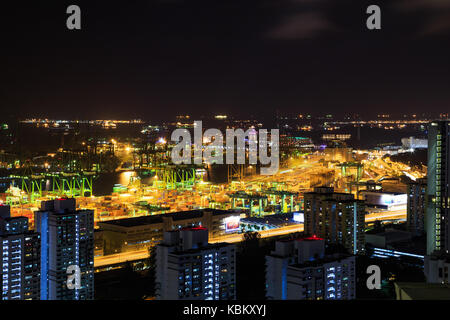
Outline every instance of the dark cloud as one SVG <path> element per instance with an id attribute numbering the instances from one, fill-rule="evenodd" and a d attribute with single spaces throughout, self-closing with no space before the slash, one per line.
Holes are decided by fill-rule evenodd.
<path id="1" fill-rule="evenodd" d="M 441 34 L 450 32 L 450 13 L 446 13 L 448 14 L 441 14 L 435 17 L 426 23 L 423 27 L 420 33 L 422 36 L 428 35 Z"/>
<path id="2" fill-rule="evenodd" d="M 268 37 L 276 39 L 302 39 L 311 38 L 316 36 L 328 30 L 332 30 L 333 26 L 331 22 L 322 14 L 317 12 L 308 12 L 306 13 L 299 13 L 284 19 L 281 24 L 276 27 L 268 33 Z"/>
<path id="3" fill-rule="evenodd" d="M 397 7 L 405 11 L 410 11 L 428 9 L 426 10 L 445 9 L 449 9 L 450 7 L 450 1 L 448 0 L 404 0 L 397 3 Z"/>
<path id="4" fill-rule="evenodd" d="M 327 31 L 335 29 L 336 27 L 330 20 L 325 9 L 325 7 L 331 2 L 328 0 L 287 0 L 285 4 L 289 9 L 284 15 L 278 25 L 275 25 L 267 34 L 269 38 L 278 39 L 304 39 L 313 38 L 322 34 Z"/>
<path id="5" fill-rule="evenodd" d="M 295 4 L 317 4 L 322 3 L 329 2 L 329 0 L 291 0 L 289 1 Z"/>
<path id="6" fill-rule="evenodd" d="M 396 4 L 395 7 L 404 14 L 415 14 L 423 17 L 423 22 L 417 31 L 417 35 L 422 36 L 445 34 L 450 33 L 450 0 L 405 0 Z"/>
<path id="7" fill-rule="evenodd" d="M 273 115 L 275 109 L 291 112 L 394 112 L 447 111 L 450 100 L 448 85 L 450 42 L 446 38 L 448 1 L 395 0 L 402 6 L 396 8 L 391 0 L 168 0 L 124 1 L 117 6 L 106 0 L 87 1 L 77 0 L 83 12 L 81 32 L 68 31 L 65 25 L 67 1 L 30 1 L 25 11 L 21 2 L 5 1 L 0 29 L 9 31 L 2 34 L 0 85 L 0 109 L 19 113 L 24 116 L 67 117 L 142 117 L 146 119 L 167 119 L 176 114 L 232 113 Z M 377 3 L 382 8 L 382 30 L 370 31 L 366 29 L 367 5 Z M 439 36 L 417 37 L 420 32 Z"/>

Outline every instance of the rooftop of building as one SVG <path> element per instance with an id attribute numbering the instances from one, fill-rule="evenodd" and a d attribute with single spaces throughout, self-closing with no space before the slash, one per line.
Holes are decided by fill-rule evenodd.
<path id="1" fill-rule="evenodd" d="M 189 250 L 176 250 L 170 253 L 172 255 L 177 255 L 194 254 L 199 253 L 202 251 L 214 249 L 219 249 L 231 246 L 235 246 L 234 245 L 229 243 L 222 242 L 220 243 L 209 243 L 200 247 L 188 249 Z M 160 244 L 162 246 L 166 246 L 168 245 Z"/>
<path id="2" fill-rule="evenodd" d="M 406 193 L 402 192 L 394 192 L 390 191 L 376 190 L 361 190 L 360 193 L 369 193 L 378 194 L 395 195 L 403 195 Z"/>
<path id="3" fill-rule="evenodd" d="M 320 267 L 321 265 L 332 262 L 339 262 L 345 259 L 350 258 L 355 256 L 349 254 L 343 253 L 336 253 L 334 254 L 326 255 L 322 258 L 318 259 L 316 259 L 302 263 L 298 263 L 290 265 L 289 267 L 301 269 L 302 268 Z"/>
<path id="4" fill-rule="evenodd" d="M 90 212 L 94 211 L 90 209 L 80 209 L 76 207 L 76 199 L 72 197 L 73 198 L 69 198 L 65 197 L 63 198 L 59 198 L 52 200 L 47 200 L 41 201 L 40 209 L 34 212 L 51 212 L 52 214 L 59 215 Z"/>
<path id="5" fill-rule="evenodd" d="M 168 217 L 173 219 L 175 221 L 194 219 L 203 217 L 205 212 L 212 212 L 213 216 L 217 216 L 231 214 L 236 212 L 226 210 L 210 209 L 200 209 L 198 210 L 193 210 L 177 212 L 162 214 L 129 218 L 112 220 L 100 222 L 99 224 L 104 224 L 120 226 L 125 227 L 132 227 L 162 223 L 164 217 Z"/>
<path id="6" fill-rule="evenodd" d="M 112 225 L 124 227 L 132 227 L 152 224 L 161 223 L 163 222 L 162 215 L 157 214 L 159 215 L 145 216 L 130 218 L 111 220 L 99 222 L 99 225 Z"/>
<path id="7" fill-rule="evenodd" d="M 286 238 L 278 240 L 276 241 L 279 242 L 285 242 L 304 241 L 310 241 L 325 240 L 322 238 L 318 237 L 315 235 L 310 236 L 306 235 L 304 235 L 294 238 Z"/>
<path id="8" fill-rule="evenodd" d="M 354 199 L 354 195 L 350 193 L 336 192 L 335 191 L 333 187 L 316 187 L 315 186 L 314 191 L 304 193 L 304 196 L 310 195 L 314 195 L 321 196 L 325 199 L 322 200 L 329 201 L 337 201 L 341 203 L 354 202 L 359 202 L 363 203 L 364 201 L 362 200 Z M 344 198 L 340 198 L 336 196 L 341 196 Z"/>
<path id="9" fill-rule="evenodd" d="M 0 217 L 0 220 L 9 221 L 25 220 L 28 221 L 28 218 L 24 216 L 19 216 L 15 217 Z"/>
<path id="10" fill-rule="evenodd" d="M 340 192 L 330 191 L 332 192 L 323 192 L 311 191 L 309 192 L 305 192 L 304 195 L 336 195 L 352 195 L 352 194 Z"/>
<path id="11" fill-rule="evenodd" d="M 411 233 L 407 231 L 390 228 L 386 228 L 383 232 L 378 232 L 374 230 L 370 230 L 365 233 L 368 235 L 374 235 L 382 237 L 386 237 L 386 240 L 388 240 L 392 242 L 399 241 L 400 241 L 406 237 L 411 236 L 413 235 Z"/>
<path id="12" fill-rule="evenodd" d="M 91 209 L 77 209 L 73 210 L 69 208 L 66 208 L 62 210 L 38 210 L 33 212 L 50 212 L 51 214 L 58 215 L 65 215 L 63 214 L 69 215 L 78 214 L 88 212 L 95 212 Z"/>
<path id="13" fill-rule="evenodd" d="M 410 185 L 417 184 L 427 184 L 427 177 L 422 177 L 424 178 L 417 178 L 419 179 L 409 181 L 407 184 L 412 184 Z"/>
<path id="14" fill-rule="evenodd" d="M 295 239 L 295 241 L 318 241 L 323 240 L 325 239 L 315 236 L 317 235 L 311 235 L 313 236 L 303 237 Z"/>
<path id="15" fill-rule="evenodd" d="M 436 284 L 421 282 L 399 282 L 395 284 L 397 290 L 397 287 L 405 293 L 410 299 L 415 300 L 450 300 L 450 284 Z"/>
<path id="16" fill-rule="evenodd" d="M 180 229 L 181 231 L 185 230 L 183 231 L 196 231 L 203 230 L 203 231 L 207 230 L 207 228 L 199 226 L 197 227 L 185 227 Z"/>
<path id="17" fill-rule="evenodd" d="M 361 204 L 365 204 L 365 202 L 364 200 L 356 199 L 352 198 L 354 199 L 348 198 L 350 199 L 343 199 L 335 198 L 331 196 L 327 197 L 323 197 L 321 200 L 324 202 L 328 202 L 327 201 L 334 203 L 345 204 L 349 203 L 353 204 L 354 203 Z M 342 193 L 336 193 L 339 195 L 346 195 L 348 194 Z M 322 195 L 324 195 L 323 193 Z"/>
<path id="18" fill-rule="evenodd" d="M 249 217 L 240 219 L 241 223 L 260 224 L 267 224 L 275 226 L 278 226 L 288 224 L 298 224 L 298 222 L 294 221 L 293 220 L 293 212 L 289 212 L 291 213 L 283 213 L 267 215 L 262 217 Z"/>

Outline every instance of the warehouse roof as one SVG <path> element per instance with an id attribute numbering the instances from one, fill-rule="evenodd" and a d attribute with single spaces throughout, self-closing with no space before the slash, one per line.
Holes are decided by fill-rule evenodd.
<path id="1" fill-rule="evenodd" d="M 131 227 L 161 223 L 162 223 L 164 217 L 168 218 L 172 218 L 174 221 L 185 220 L 202 217 L 205 211 L 210 211 L 214 215 L 224 215 L 234 213 L 233 211 L 212 209 L 201 209 L 197 210 L 184 211 L 146 216 L 113 220 L 105 221 L 100 222 L 100 224 L 106 224 L 119 226 L 126 227 Z"/>

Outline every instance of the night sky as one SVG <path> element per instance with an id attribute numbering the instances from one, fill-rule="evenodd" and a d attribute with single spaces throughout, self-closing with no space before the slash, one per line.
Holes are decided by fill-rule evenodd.
<path id="1" fill-rule="evenodd" d="M 276 110 L 295 114 L 308 112 L 341 114 L 355 112 L 362 114 L 393 113 L 450 112 L 450 0 L 405 0 L 387 1 L 371 0 L 205 0 L 47 1 L 9 1 L 0 7 L 0 111 L 25 117 L 76 118 L 112 118 L 173 119 L 176 114 L 201 114 L 232 113 L 237 115 L 274 116 Z M 73 31 L 66 29 L 66 7 L 71 4 L 80 5 L 82 13 L 82 31 Z M 382 10 L 382 30 L 370 31 L 366 29 L 366 9 L 369 4 L 378 4 Z"/>

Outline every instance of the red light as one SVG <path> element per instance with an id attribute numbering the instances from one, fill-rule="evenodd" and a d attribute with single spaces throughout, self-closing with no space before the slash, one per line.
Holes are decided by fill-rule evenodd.
<path id="1" fill-rule="evenodd" d="M 181 230 L 208 230 L 204 227 L 200 227 L 200 226 L 198 227 L 189 227 L 181 228 Z"/>
<path id="2" fill-rule="evenodd" d="M 319 240 L 325 240 L 322 238 L 320 238 L 315 235 L 312 235 L 314 236 L 303 238 L 302 238 L 296 240 L 301 241 L 308 240 L 306 241 Z"/>

